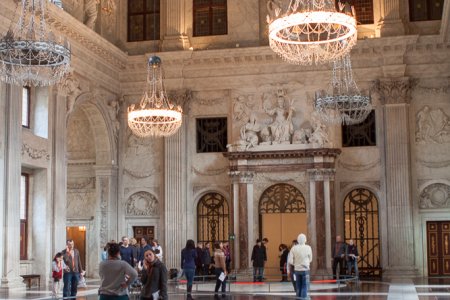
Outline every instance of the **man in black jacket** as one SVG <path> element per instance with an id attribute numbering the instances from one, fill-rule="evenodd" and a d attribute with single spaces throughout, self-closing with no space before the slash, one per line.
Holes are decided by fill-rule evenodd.
<path id="1" fill-rule="evenodd" d="M 267 260 L 266 248 L 261 244 L 261 240 L 257 238 L 256 244 L 253 248 L 251 259 L 253 264 L 253 281 L 255 282 L 257 281 L 262 282 L 263 278 L 264 270 L 264 265 Z"/>

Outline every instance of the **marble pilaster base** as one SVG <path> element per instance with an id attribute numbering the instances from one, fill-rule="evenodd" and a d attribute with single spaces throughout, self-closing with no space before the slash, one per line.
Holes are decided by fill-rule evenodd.
<path id="1" fill-rule="evenodd" d="M 25 284 L 22 277 L 18 276 L 19 277 L 3 278 L 2 277 L 1 283 L 0 290 L 4 291 L 7 290 L 11 290 L 23 288 L 25 287 Z"/>

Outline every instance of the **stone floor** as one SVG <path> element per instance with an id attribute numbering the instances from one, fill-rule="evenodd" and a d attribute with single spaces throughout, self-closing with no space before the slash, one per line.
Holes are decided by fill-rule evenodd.
<path id="1" fill-rule="evenodd" d="M 403 299 L 409 300 L 422 299 L 432 299 L 437 300 L 450 299 L 450 278 L 417 278 L 413 279 L 402 279 L 386 281 L 370 281 L 348 282 L 339 284 L 333 283 L 312 282 L 309 295 L 313 299 L 319 300 L 350 299 L 367 299 L 371 300 L 380 299 L 398 300 Z M 221 299 L 231 299 L 235 300 L 260 299 L 295 299 L 291 283 L 271 282 L 258 283 L 248 282 L 233 283 L 229 285 L 226 297 Z M 8 292 L 0 291 L 0 299 L 33 299 L 37 300 L 52 299 L 50 291 L 48 287 L 43 287 L 39 288 L 34 286 L 29 289 L 25 288 Z M 206 283 L 196 283 L 194 287 L 194 298 L 198 300 L 214 299 L 214 294 L 210 291 L 214 290 L 214 282 L 208 282 Z M 80 288 L 76 299 L 81 300 L 93 300 L 98 298 L 97 296 L 98 280 L 88 280 L 88 284 L 86 288 Z M 169 286 L 169 299 L 186 299 L 185 284 L 170 283 Z M 131 299 L 138 299 L 139 295 L 132 295 Z"/>

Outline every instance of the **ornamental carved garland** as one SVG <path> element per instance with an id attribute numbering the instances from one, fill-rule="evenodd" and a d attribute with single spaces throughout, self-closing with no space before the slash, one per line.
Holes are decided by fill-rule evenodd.
<path id="1" fill-rule="evenodd" d="M 158 215 L 159 208 L 159 203 L 155 196 L 147 192 L 141 191 L 130 196 L 126 203 L 126 215 L 133 216 L 154 216 Z"/>
<path id="2" fill-rule="evenodd" d="M 50 154 L 45 149 L 41 150 L 37 150 L 26 144 L 22 144 L 22 148 L 21 153 L 23 156 L 26 152 L 27 153 L 29 157 L 35 160 L 39 159 L 44 158 L 48 161 L 50 160 Z"/>
<path id="3" fill-rule="evenodd" d="M 450 208 L 450 186 L 442 183 L 435 183 L 427 186 L 423 190 L 420 194 L 420 203 L 419 205 L 421 209 L 430 208 Z"/>

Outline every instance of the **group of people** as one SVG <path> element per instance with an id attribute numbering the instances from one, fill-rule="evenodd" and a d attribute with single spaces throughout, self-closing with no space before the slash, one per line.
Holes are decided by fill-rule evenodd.
<path id="1" fill-rule="evenodd" d="M 357 259 L 358 261 L 359 255 L 358 250 L 352 239 L 349 240 L 348 243 L 343 242 L 341 236 L 338 235 L 334 246 L 332 250 L 332 262 L 333 278 L 336 279 L 337 277 L 337 268 L 339 265 L 339 274 L 341 277 L 346 275 L 350 276 L 353 270 L 356 277 L 359 276 Z M 347 268 L 344 267 L 344 263 L 346 263 Z M 345 274 L 345 269 L 347 269 L 347 274 Z"/>
<path id="2" fill-rule="evenodd" d="M 167 292 L 167 284 L 168 274 L 167 269 L 162 261 L 162 249 L 157 240 L 143 236 L 140 240 L 141 247 L 138 246 L 136 239 L 124 236 L 119 243 L 113 240 L 105 246 L 101 255 L 101 261 L 99 267 L 99 275 L 101 280 L 101 284 L 99 290 L 99 299 L 103 300 L 112 299 L 120 300 L 124 299 L 128 299 L 128 287 L 133 284 L 139 283 L 141 287 L 141 300 L 160 299 L 168 299 Z M 53 297 L 57 297 L 60 290 L 60 282 L 63 281 L 63 298 L 75 298 L 77 294 L 80 279 L 82 279 L 85 273 L 82 268 L 79 251 L 75 249 L 73 240 L 69 239 L 66 243 L 66 249 L 56 254 L 52 262 L 52 275 L 53 279 L 52 292 Z M 141 272 L 140 281 L 138 281 L 138 272 Z"/>
<path id="3" fill-rule="evenodd" d="M 222 293 L 222 297 L 225 297 L 227 277 L 230 271 L 231 260 L 230 251 L 228 244 L 228 242 L 215 242 L 213 255 L 211 257 L 210 247 L 210 243 L 206 242 L 203 248 L 203 243 L 198 242 L 196 248 L 193 240 L 189 239 L 186 244 L 185 248 L 181 252 L 181 268 L 187 279 L 187 298 L 192 300 L 192 288 L 195 275 L 206 281 L 211 273 L 211 265 L 213 269 L 212 275 L 213 273 L 216 279 L 215 292 L 215 297 L 219 297 L 219 288 Z"/>

